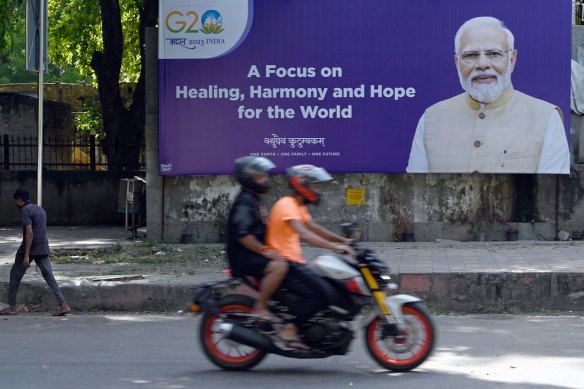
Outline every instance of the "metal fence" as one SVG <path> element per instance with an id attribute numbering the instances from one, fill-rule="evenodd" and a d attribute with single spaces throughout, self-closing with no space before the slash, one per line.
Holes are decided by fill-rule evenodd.
<path id="1" fill-rule="evenodd" d="M 43 144 L 43 168 L 47 170 L 123 170 L 126 166 L 110 166 L 100 144 L 91 136 L 77 136 L 73 137 L 47 137 Z M 3 169 L 8 170 L 36 170 L 38 149 L 36 137 L 2 135 L 0 139 L 0 162 Z M 137 170 L 145 169 L 144 154 L 144 145 L 140 145 L 140 158 Z M 137 145 L 119 145 L 120 152 L 134 150 Z"/>

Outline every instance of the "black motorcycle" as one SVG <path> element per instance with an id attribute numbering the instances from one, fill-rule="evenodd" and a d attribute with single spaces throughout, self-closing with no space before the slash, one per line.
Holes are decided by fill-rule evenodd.
<path id="1" fill-rule="evenodd" d="M 395 371 L 408 371 L 418 366 L 428 358 L 434 347 L 436 335 L 431 315 L 419 299 L 411 295 L 395 294 L 398 285 L 390 283 L 389 270 L 385 263 L 378 259 L 372 250 L 352 244 L 357 254 L 356 259 L 333 253 L 329 253 L 317 256 L 306 265 L 329 282 L 334 288 L 336 295 L 335 302 L 319 312 L 299 329 L 299 337 L 311 349 L 305 350 L 287 348 L 277 337 L 278 324 L 274 324 L 250 315 L 254 305 L 254 298 L 246 290 L 257 290 L 257 280 L 247 276 L 233 274 L 228 280 L 194 286 L 194 302 L 188 307 L 188 311 L 203 314 L 200 324 L 199 337 L 201 346 L 205 354 L 212 363 L 225 370 L 248 370 L 260 363 L 268 353 L 294 358 L 323 358 L 347 353 L 352 340 L 359 329 L 363 330 L 365 344 L 370 355 L 382 367 Z M 285 321 L 294 316 L 294 307 L 302 303 L 302 297 L 282 288 L 274 295 L 270 304 L 271 311 Z M 359 326 L 355 319 L 358 315 L 362 315 Z M 346 232 L 350 227 L 346 225 L 342 227 Z"/>

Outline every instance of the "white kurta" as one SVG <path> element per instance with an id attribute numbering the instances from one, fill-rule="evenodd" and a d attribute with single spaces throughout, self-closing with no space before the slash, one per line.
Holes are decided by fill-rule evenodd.
<path id="1" fill-rule="evenodd" d="M 465 93 L 440 102 L 427 109 L 419 121 L 414 138 L 406 171 L 412 173 L 442 172 L 459 173 L 528 173 L 569 174 L 570 162 L 570 154 L 560 110 L 551 104 L 516 91 L 511 86 L 497 101 L 491 104 L 480 105 Z"/>

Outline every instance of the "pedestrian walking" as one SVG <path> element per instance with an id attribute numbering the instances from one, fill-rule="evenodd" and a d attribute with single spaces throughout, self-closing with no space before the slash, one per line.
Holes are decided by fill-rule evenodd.
<path id="1" fill-rule="evenodd" d="M 17 293 L 22 279 L 33 260 L 41 271 L 43 277 L 53 293 L 59 305 L 59 311 L 54 315 L 59 316 L 64 316 L 70 312 L 70 308 L 66 302 L 60 289 L 53 275 L 49 257 L 50 253 L 48 241 L 46 234 L 46 224 L 47 218 L 45 210 L 40 206 L 31 202 L 29 192 L 25 189 L 17 189 L 14 193 L 13 197 L 17 206 L 20 210 L 23 233 L 23 239 L 21 244 L 15 255 L 15 261 L 10 272 L 10 280 L 8 294 L 8 302 L 9 306 L 5 309 L 0 311 L 0 315 L 17 315 L 16 299 Z"/>

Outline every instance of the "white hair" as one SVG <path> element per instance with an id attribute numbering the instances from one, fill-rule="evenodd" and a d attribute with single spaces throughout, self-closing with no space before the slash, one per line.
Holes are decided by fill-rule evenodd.
<path id="1" fill-rule="evenodd" d="M 472 28 L 487 26 L 492 26 L 499 27 L 506 34 L 507 40 L 508 49 L 513 51 L 514 47 L 514 37 L 511 31 L 506 27 L 502 21 L 493 17 L 483 16 L 485 17 L 477 17 L 469 20 L 464 23 L 458 30 L 455 36 L 454 42 L 455 44 L 455 53 L 460 54 L 460 49 L 461 37 L 466 31 Z"/>

